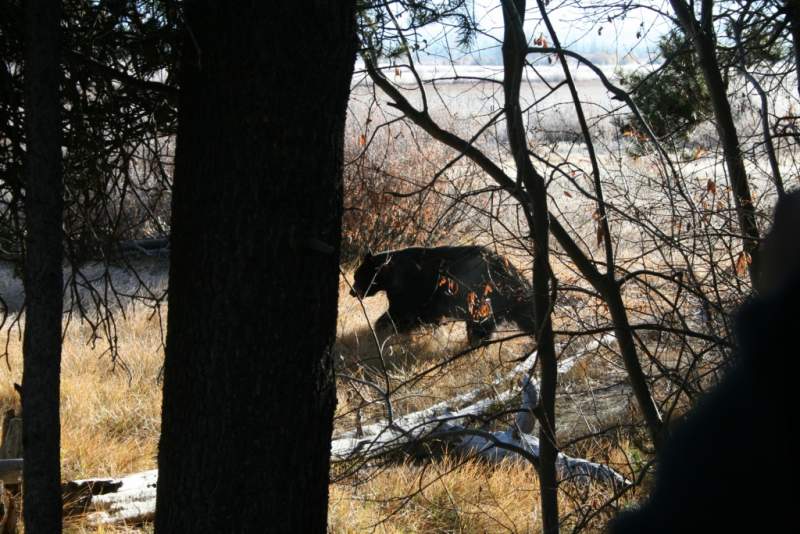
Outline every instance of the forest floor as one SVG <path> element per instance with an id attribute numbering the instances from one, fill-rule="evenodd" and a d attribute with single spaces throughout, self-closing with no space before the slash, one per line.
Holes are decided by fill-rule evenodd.
<path id="1" fill-rule="evenodd" d="M 92 326 L 75 320 L 67 327 L 63 348 L 61 408 L 62 420 L 62 476 L 64 480 L 119 476 L 155 468 L 160 425 L 163 323 L 146 306 L 127 307 L 125 317 L 117 317 L 118 359 L 113 361 L 103 340 L 92 341 Z M 538 489 L 534 468 L 522 461 L 505 461 L 499 465 L 446 457 L 427 462 L 399 461 L 366 469 L 330 485 L 330 531 L 336 532 L 537 532 Z M 448 324 L 434 330 L 426 329 L 393 341 L 384 350 L 387 375 L 394 384 L 409 382 L 409 386 L 397 390 L 394 409 L 406 414 L 486 383 L 510 370 L 531 348 L 531 340 L 520 338 L 479 349 L 430 373 L 430 368 L 467 347 L 463 324 Z M 623 418 L 631 407 L 624 387 L 612 386 L 593 397 L 586 395 L 610 370 L 601 349 L 562 378 L 563 399 L 560 403 L 560 439 L 567 440 L 614 418 Z M 347 284 L 341 280 L 337 356 L 342 373 L 358 372 L 362 376 L 382 372 L 368 324 L 386 308 L 386 299 L 380 296 L 365 300 L 363 310 L 358 300 L 347 294 Z M 0 409 L 20 408 L 13 382 L 21 382 L 21 342 L 18 327 L 6 325 L 3 334 L 8 335 L 8 363 L 0 371 Z M 630 446 L 619 447 L 619 443 L 595 441 L 594 445 L 570 451 L 623 469 L 631 463 Z M 355 390 L 350 383 L 340 380 L 338 388 L 339 400 L 335 432 L 353 429 L 353 408 L 367 392 Z M 151 525 L 91 528 L 79 517 L 67 520 L 67 532 L 147 532 Z M 380 404 L 372 400 L 363 411 L 364 423 L 381 418 Z M 583 489 L 592 494 L 588 502 L 598 502 L 607 496 L 607 488 L 600 486 Z M 572 505 L 565 499 L 562 513 L 569 514 Z M 499 339 L 511 331 L 494 335 Z"/>

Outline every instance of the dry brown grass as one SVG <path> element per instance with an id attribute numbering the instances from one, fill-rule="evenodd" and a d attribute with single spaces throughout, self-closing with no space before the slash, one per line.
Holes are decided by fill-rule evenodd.
<path id="1" fill-rule="evenodd" d="M 156 466 L 157 443 L 160 430 L 161 391 L 159 375 L 163 361 L 163 351 L 157 319 L 150 316 L 145 309 L 130 309 L 119 325 L 119 347 L 123 358 L 115 365 L 105 353 L 106 346 L 100 341 L 93 347 L 90 342 L 91 332 L 87 325 L 71 323 L 65 336 L 62 352 L 61 397 L 61 428 L 62 477 L 66 480 L 94 477 L 115 476 L 151 469 Z M 12 383 L 21 381 L 22 366 L 19 333 L 14 328 L 9 339 L 9 367 L 0 367 L 0 409 L 19 408 L 19 400 Z M 139 527 L 113 527 L 88 528 L 79 518 L 66 521 L 66 533 L 108 533 L 143 532 Z"/>
<path id="2" fill-rule="evenodd" d="M 501 466 L 491 467 L 475 462 L 459 463 L 453 460 L 444 460 L 425 465 L 406 464 L 383 470 L 362 485 L 351 486 L 343 484 L 333 486 L 330 495 L 330 527 L 333 532 L 379 532 L 394 533 L 417 532 L 456 532 L 467 533 L 498 532 L 534 532 L 540 529 L 537 514 L 538 483 L 533 467 L 517 462 L 504 462 Z"/>
<path id="3" fill-rule="evenodd" d="M 385 468 L 369 474 L 363 482 L 342 483 L 331 486 L 329 510 L 330 531 L 340 533 L 369 532 L 392 533 L 425 533 L 429 532 L 482 533 L 493 532 L 530 533 L 541 531 L 538 478 L 532 466 L 522 461 L 505 461 L 498 465 L 446 458 L 424 464 L 408 463 Z M 581 513 L 598 506 L 611 496 L 608 488 L 598 485 L 580 486 L 569 483 L 561 483 L 561 511 L 565 532 L 578 521 Z M 613 512 L 607 510 L 588 523 L 585 532 L 600 532 Z"/>
<path id="4" fill-rule="evenodd" d="M 89 327 L 72 323 L 64 340 L 62 371 L 62 467 L 64 479 L 120 475 L 154 468 L 160 427 L 161 386 L 159 377 L 164 354 L 157 320 L 144 308 L 130 310 L 119 323 L 119 347 L 122 360 L 113 365 L 100 342 L 92 348 Z M 478 462 L 459 463 L 451 458 L 424 464 L 385 465 L 381 470 L 359 472 L 360 481 L 349 479 L 331 486 L 330 523 L 332 532 L 530 532 L 538 530 L 536 477 L 532 467 L 522 462 L 507 462 L 495 468 Z M 452 324 L 393 339 L 384 346 L 382 363 L 368 324 L 383 312 L 388 304 L 381 296 L 360 302 L 349 296 L 343 279 L 340 298 L 337 352 L 342 372 L 382 379 L 385 367 L 391 386 L 399 388 L 394 395 L 394 408 L 402 413 L 421 408 L 482 385 L 508 372 L 531 347 L 527 338 L 500 343 L 451 359 L 467 347 L 463 324 Z M 372 392 L 361 388 L 358 396 L 348 381 L 340 379 L 337 430 L 352 429 L 354 409 L 362 396 L 373 402 L 362 411 L 365 419 L 380 419 L 384 414 L 382 404 Z M 0 409 L 18 405 L 12 383 L 21 381 L 21 342 L 14 330 L 9 347 L 10 372 L 5 366 L 0 371 Z M 152 526 L 89 529 L 81 519 L 68 520 L 67 533 L 114 533 L 150 531 Z M 595 458 L 608 458 L 614 451 L 595 451 Z M 580 378 L 591 372 L 585 369 L 575 371 Z M 514 380 L 497 387 L 517 387 Z M 565 512 L 570 511 L 569 499 L 564 499 Z M 624 457 L 615 459 L 624 465 Z"/>
<path id="5" fill-rule="evenodd" d="M 90 330 L 86 325 L 74 324 L 69 327 L 63 343 L 61 384 L 62 450 L 62 475 L 66 480 L 90 476 L 110 476 L 143 470 L 155 467 L 156 444 L 160 429 L 161 392 L 158 378 L 163 360 L 163 351 L 158 326 L 145 310 L 132 310 L 120 324 L 119 345 L 123 359 L 115 365 L 104 353 L 105 347 L 100 341 L 94 348 L 90 343 Z M 21 343 L 14 330 L 9 348 L 9 368 L 0 369 L 0 404 L 4 410 L 19 403 L 13 388 L 13 382 L 21 382 Z"/>

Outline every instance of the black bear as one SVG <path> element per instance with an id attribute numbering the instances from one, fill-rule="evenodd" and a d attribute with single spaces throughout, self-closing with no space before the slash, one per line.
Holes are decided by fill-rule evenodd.
<path id="1" fill-rule="evenodd" d="M 420 324 L 433 325 L 439 324 L 445 319 L 462 320 L 466 322 L 469 343 L 474 345 L 488 339 L 501 320 L 513 321 L 526 332 L 534 332 L 532 289 L 520 272 L 504 258 L 480 246 L 445 246 L 432 248 L 415 247 L 366 255 L 355 273 L 355 281 L 350 295 L 363 299 L 385 290 L 389 303 L 389 310 L 375 322 L 376 329 L 391 326 L 401 334 Z"/>

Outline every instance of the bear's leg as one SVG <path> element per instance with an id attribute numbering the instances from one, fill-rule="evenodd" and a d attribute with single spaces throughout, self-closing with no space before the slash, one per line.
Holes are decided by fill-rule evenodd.
<path id="1" fill-rule="evenodd" d="M 489 340 L 496 327 L 495 321 L 489 320 L 479 323 L 468 321 L 466 326 L 468 341 L 471 346 L 476 346 L 484 342 Z"/>
<path id="2" fill-rule="evenodd" d="M 523 302 L 516 304 L 507 315 L 507 318 L 515 322 L 520 329 L 525 332 L 532 335 L 535 333 L 536 329 L 533 314 L 533 303 L 531 302 L 523 301 Z"/>
<path id="3" fill-rule="evenodd" d="M 412 330 L 415 325 L 413 320 L 410 320 L 402 316 L 398 317 L 393 316 L 387 311 L 377 319 L 374 325 L 374 329 L 379 332 L 382 331 L 388 331 L 392 333 L 404 334 Z"/>

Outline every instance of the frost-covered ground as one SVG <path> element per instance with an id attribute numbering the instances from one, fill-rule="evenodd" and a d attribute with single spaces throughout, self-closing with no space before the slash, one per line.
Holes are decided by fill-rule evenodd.
<path id="1" fill-rule="evenodd" d="M 501 112 L 503 105 L 502 66 L 436 65 L 418 65 L 417 71 L 426 95 L 425 102 L 432 117 L 443 127 L 467 139 L 477 136 L 473 142 L 509 173 L 513 175 L 513 162 L 507 150 L 507 138 Z M 542 59 L 535 69 L 526 69 L 520 95 L 531 147 L 537 153 L 585 171 L 590 168 L 586 146 L 581 138 L 577 115 L 560 66 Z M 647 189 L 654 169 L 650 160 L 630 157 L 634 141 L 621 135 L 619 126 L 627 111 L 621 102 L 613 99 L 596 75 L 586 67 L 570 62 L 579 95 L 599 155 L 603 177 L 623 194 L 633 193 L 645 205 L 657 204 L 656 192 Z M 385 152 L 384 159 L 407 158 L 411 152 L 421 152 L 423 157 L 439 143 L 411 127 L 395 121 L 401 114 L 387 103 L 391 100 L 371 83 L 361 65 L 357 64 L 350 100 L 346 140 L 349 145 L 358 147 L 362 134 L 370 142 L 374 138 Z M 162 259 L 143 259 L 133 263 L 134 270 L 121 264 L 105 268 L 99 265 L 84 266 L 74 279 L 78 292 L 83 294 L 90 285 L 102 295 L 112 288 L 125 295 L 142 294 L 149 285 L 157 295 L 166 287 L 167 262 Z M 684 147 L 670 147 L 686 179 L 701 189 L 710 177 L 717 176 L 722 186 L 725 179 L 713 124 L 700 124 Z M 757 98 L 750 87 L 740 81 L 731 86 L 738 124 L 745 148 L 760 146 Z M 562 179 L 554 179 L 550 184 L 551 197 L 560 210 L 581 214 L 576 224 L 587 225 L 592 212 L 587 201 L 579 201 L 573 187 Z M 0 295 L 10 313 L 20 310 L 24 299 L 22 284 L 9 264 L 0 262 Z M 408 67 L 399 64 L 383 69 L 387 76 L 419 110 L 424 106 L 416 77 Z M 748 160 L 758 204 L 766 207 L 772 203 L 769 168 L 764 158 Z M 797 102 L 791 91 L 796 85 L 790 76 L 781 81 L 788 90 L 775 92 L 770 102 L 773 114 L 793 111 Z M 789 154 L 784 152 L 781 161 L 789 187 L 796 187 L 798 171 Z M 599 66 L 613 83 L 619 83 L 619 72 L 650 66 Z M 437 167 L 432 163 L 429 169 L 413 178 L 423 182 L 435 174 Z M 69 280 L 73 271 L 65 269 L 65 279 Z M 474 187 L 486 185 L 479 180 Z"/>
<path id="2" fill-rule="evenodd" d="M 418 70 L 431 116 L 444 126 L 466 136 L 474 134 L 502 109 L 504 102 L 502 86 L 502 67 L 480 66 L 420 66 Z M 535 70 L 527 68 L 521 89 L 520 100 L 532 135 L 542 131 L 578 131 L 578 122 L 567 86 L 563 83 L 564 77 L 560 67 L 553 65 L 546 65 Z M 372 128 L 399 115 L 397 111 L 386 105 L 389 100 L 383 93 L 376 89 L 363 71 L 356 71 L 350 102 L 350 127 L 365 126 L 367 119 Z M 613 100 L 603 85 L 588 68 L 580 67 L 573 72 L 584 112 L 590 120 L 610 113 L 620 108 L 622 103 Z M 403 95 L 419 109 L 423 107 L 422 94 L 412 72 L 407 67 L 387 67 L 384 71 L 389 81 L 400 87 Z M 490 128 L 482 138 L 485 142 L 497 134 L 504 141 L 504 123 L 498 122 L 499 128 Z M 610 79 L 617 81 L 614 67 L 604 67 Z"/>
<path id="3" fill-rule="evenodd" d="M 151 300 L 162 297 L 167 287 L 168 271 L 168 259 L 161 257 L 146 257 L 130 259 L 105 266 L 99 262 L 85 264 L 76 269 L 64 268 L 65 298 L 65 308 L 69 308 L 78 295 L 86 308 L 96 312 L 94 304 L 98 298 L 108 298 L 110 306 L 115 307 L 121 305 L 126 306 L 135 298 Z M 6 306 L 8 313 L 17 313 L 24 305 L 24 290 L 22 280 L 15 271 L 14 266 L 7 262 L 0 261 L 0 296 L 3 302 L 0 306 L 0 320 L 3 313 L 2 304 Z"/>
<path id="4" fill-rule="evenodd" d="M 473 79 L 489 80 L 502 83 L 503 77 L 503 65 L 415 65 L 416 72 L 422 82 L 453 83 L 463 83 Z M 555 62 L 555 57 L 551 56 L 549 62 L 546 58 L 538 61 L 534 68 L 526 69 L 530 76 L 548 82 L 559 82 L 565 79 L 562 67 Z M 382 64 L 382 69 L 391 75 L 392 81 L 405 86 L 412 86 L 418 83 L 414 73 L 401 58 L 394 64 Z M 596 66 L 611 80 L 617 79 L 619 73 L 629 73 L 638 69 L 650 69 L 650 66 L 629 63 L 622 65 L 600 64 Z M 573 78 L 577 81 L 591 81 L 598 77 L 586 66 L 581 64 L 572 58 L 569 62 Z M 356 73 L 363 72 L 363 62 L 356 62 Z"/>

